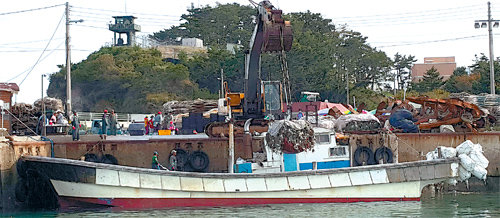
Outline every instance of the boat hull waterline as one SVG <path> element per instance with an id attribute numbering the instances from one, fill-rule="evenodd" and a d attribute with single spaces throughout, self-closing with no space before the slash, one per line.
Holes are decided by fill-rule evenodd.
<path id="1" fill-rule="evenodd" d="M 199 207 L 296 203 L 338 203 L 388 201 L 419 201 L 422 189 L 427 185 L 438 183 L 457 176 L 456 168 L 458 164 L 456 160 L 444 160 L 422 161 L 416 162 L 324 170 L 261 174 L 190 173 L 186 172 L 172 172 L 95 163 L 55 158 L 26 157 L 24 159 L 29 167 L 42 173 L 48 178 L 59 200 L 60 208 L 103 206 L 108 206 L 132 209 L 175 207 Z M 63 174 L 51 171 L 66 172 Z"/>

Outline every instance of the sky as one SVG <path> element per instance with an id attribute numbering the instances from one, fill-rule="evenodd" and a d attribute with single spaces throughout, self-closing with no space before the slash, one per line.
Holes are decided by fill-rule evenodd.
<path id="1" fill-rule="evenodd" d="M 417 1 L 387 0 L 374 1 L 370 0 L 345 1 L 331 0 L 270 0 L 273 4 L 285 13 L 310 11 L 332 20 L 335 25 L 345 25 L 367 37 L 370 45 L 385 52 L 391 58 L 396 53 L 415 56 L 421 64 L 425 57 L 440 57 L 455 56 L 457 66 L 468 66 L 472 64 L 476 54 L 489 54 L 487 28 L 474 29 L 474 20 L 487 20 L 487 0 L 421 0 Z M 66 1 L 52 0 L 24 0 L 11 1 L 0 8 L 0 25 L 3 29 L 0 35 L 0 82 L 13 82 L 20 85 L 20 92 L 12 99 L 16 102 L 32 103 L 46 93 L 48 79 L 44 79 L 42 88 L 42 76 L 54 73 L 59 70 L 58 65 L 65 65 L 65 36 L 64 5 Z M 142 43 L 140 38 L 180 23 L 180 17 L 192 4 L 196 7 L 207 5 L 214 6 L 218 3 L 238 3 L 244 5 L 250 5 L 248 0 L 121 0 L 81 0 L 69 2 L 71 20 L 83 19 L 84 23 L 72 23 L 70 27 L 71 43 L 71 62 L 77 63 L 83 60 L 91 53 L 103 46 L 111 45 L 113 34 L 107 27 L 113 16 L 133 15 L 139 18 L 135 22 L 141 26 L 142 32 L 138 33 L 138 43 Z M 500 28 L 493 28 L 494 50 L 500 57 Z M 492 1 L 492 19 L 500 19 L 500 0 Z"/>

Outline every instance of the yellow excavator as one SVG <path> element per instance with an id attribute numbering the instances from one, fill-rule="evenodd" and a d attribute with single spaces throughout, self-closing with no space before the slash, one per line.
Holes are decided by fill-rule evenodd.
<path id="1" fill-rule="evenodd" d="M 246 54 L 245 71 L 245 84 L 243 93 L 230 92 L 225 83 L 225 89 L 226 106 L 229 106 L 234 116 L 235 134 L 243 134 L 246 125 L 247 131 L 254 132 L 266 132 L 269 119 L 284 119 L 287 108 L 287 104 L 290 100 L 290 88 L 286 58 L 286 52 L 291 50 L 293 38 L 291 26 L 290 22 L 283 20 L 282 11 L 274 7 L 268 0 L 258 3 L 249 1 L 256 6 L 258 10 L 258 14 L 256 18 L 256 24 L 250 42 L 248 53 Z M 261 54 L 267 52 L 278 52 L 280 57 L 283 81 L 263 81 L 261 78 Z M 205 131 L 209 136 L 216 137 L 225 136 L 228 132 L 227 123 L 218 122 L 207 125 Z"/>

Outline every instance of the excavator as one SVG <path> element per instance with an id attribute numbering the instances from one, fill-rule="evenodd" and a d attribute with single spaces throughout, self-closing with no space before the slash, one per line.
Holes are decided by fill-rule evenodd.
<path id="1" fill-rule="evenodd" d="M 259 13 L 256 17 L 256 25 L 250 40 L 249 49 L 246 55 L 245 70 L 245 84 L 243 93 L 230 92 L 225 82 L 225 89 L 226 106 L 230 108 L 234 116 L 234 135 L 243 134 L 245 130 L 252 132 L 267 132 L 269 119 L 284 119 L 286 108 L 291 95 L 286 58 L 286 52 L 291 50 L 293 38 L 290 21 L 285 21 L 282 16 L 282 11 L 277 9 L 267 0 L 257 3 L 250 0 L 250 2 L 255 5 Z M 261 78 L 261 54 L 268 52 L 277 52 L 280 56 L 283 81 L 263 81 Z M 221 122 L 215 122 L 206 126 L 205 133 L 212 137 L 228 136 L 227 123 Z"/>

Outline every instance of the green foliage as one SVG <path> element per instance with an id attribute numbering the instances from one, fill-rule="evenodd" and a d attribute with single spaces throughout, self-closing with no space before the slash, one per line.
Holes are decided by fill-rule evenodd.
<path id="1" fill-rule="evenodd" d="M 434 90 L 426 92 L 421 93 L 414 90 L 410 90 L 406 92 L 406 97 L 413 97 L 426 96 L 430 98 L 442 99 L 449 98 L 450 93 L 445 90 L 441 89 L 434 89 Z M 397 99 L 401 99 L 402 100 L 404 96 L 404 92 L 403 90 L 399 90 L 394 97 Z"/>
<path id="2" fill-rule="evenodd" d="M 442 75 L 441 77 L 439 73 L 433 66 L 431 69 L 427 70 L 425 74 L 423 75 L 423 79 L 413 84 L 412 86 L 415 91 L 422 93 L 424 92 L 428 92 L 436 89 L 440 89 L 443 84 L 444 84 Z"/>
<path id="3" fill-rule="evenodd" d="M 356 88 L 351 91 L 352 96 L 355 96 L 357 105 L 356 106 L 362 104 L 360 103 L 365 103 L 367 110 L 371 110 L 376 109 L 376 108 L 380 102 L 384 100 L 386 97 L 382 94 L 369 89 L 363 88 Z"/>
<path id="4" fill-rule="evenodd" d="M 490 93 L 490 63 L 488 58 L 482 53 L 480 57 L 476 56 L 475 63 L 471 67 L 472 74 L 478 74 L 478 79 L 472 82 L 472 93 L 476 94 L 485 93 Z M 494 60 L 495 88 L 495 92 L 500 91 L 499 83 L 500 81 L 500 65 L 498 60 Z"/>
<path id="5" fill-rule="evenodd" d="M 456 93 L 463 92 L 472 93 L 472 86 L 473 82 L 477 80 L 479 78 L 477 74 L 468 75 L 465 67 L 457 67 L 454 72 L 452 76 L 446 81 L 443 87 L 443 89 L 447 91 L 452 93 Z"/>
<path id="6" fill-rule="evenodd" d="M 298 102 L 301 91 L 318 91 L 324 99 L 339 102 L 345 102 L 346 97 L 346 80 L 350 87 L 358 89 L 377 87 L 385 78 L 390 70 L 392 63 L 385 53 L 368 46 L 365 37 L 358 32 L 345 30 L 343 27 L 337 30 L 330 19 L 325 19 L 319 14 L 308 11 L 297 13 L 284 14 L 284 19 L 291 21 L 294 40 L 292 50 L 286 54 L 291 84 L 293 100 Z M 220 68 L 224 69 L 224 77 L 232 91 L 243 91 L 244 79 L 244 55 L 243 51 L 247 48 L 254 26 L 252 15 L 256 15 L 257 11 L 252 7 L 235 4 L 219 4 L 215 7 L 205 6 L 207 7 L 189 9 L 187 13 L 181 17 L 186 21 L 179 26 L 167 29 L 152 35 L 152 38 L 162 41 L 171 41 L 178 37 L 199 37 L 211 48 L 206 56 L 200 56 L 190 59 L 184 58 L 181 62 L 189 68 L 192 81 L 198 83 L 200 87 L 206 89 L 215 94 L 220 88 Z M 262 69 L 261 78 L 265 80 L 282 80 L 281 63 L 277 54 L 263 54 L 261 63 Z M 224 50 L 227 42 L 231 43 L 240 42 L 244 47 L 232 54 Z"/>
<path id="7" fill-rule="evenodd" d="M 416 62 L 415 56 L 409 55 L 408 56 L 399 54 L 400 53 L 396 53 L 394 56 L 393 66 L 394 70 L 394 74 L 393 74 L 391 79 L 389 80 L 393 80 L 393 78 L 396 78 L 396 81 L 398 85 L 399 89 L 403 88 L 405 83 L 410 80 L 411 74 L 410 76 L 410 71 L 412 66 L 414 62 Z M 393 88 L 397 89 L 396 87 Z"/>
<path id="8" fill-rule="evenodd" d="M 105 107 L 114 109 L 120 112 L 145 112 L 155 110 L 165 102 L 174 99 L 191 99 L 199 92 L 196 84 L 191 81 L 188 68 L 183 65 L 176 65 L 162 61 L 161 53 L 154 49 L 144 49 L 137 47 L 104 47 L 90 55 L 87 59 L 79 63 L 72 65 L 72 71 L 73 107 L 78 110 L 91 111 L 100 111 Z M 65 68 L 61 66 L 61 70 L 50 77 L 50 84 L 47 92 L 49 96 L 65 99 Z"/>
<path id="9" fill-rule="evenodd" d="M 236 3 L 230 4 L 221 4 L 217 3 L 216 7 L 207 6 L 199 8 L 193 8 L 187 9 L 188 13 L 181 16 L 181 18 L 184 22 L 178 26 L 173 26 L 170 28 L 153 34 L 151 37 L 159 41 L 168 42 L 174 42 L 177 37 L 194 37 L 202 39 L 207 46 L 225 48 L 226 43 L 236 43 L 240 42 L 245 45 L 252 33 L 254 26 L 252 22 L 252 16 L 256 15 L 256 10 L 250 6 L 243 6 Z"/>

